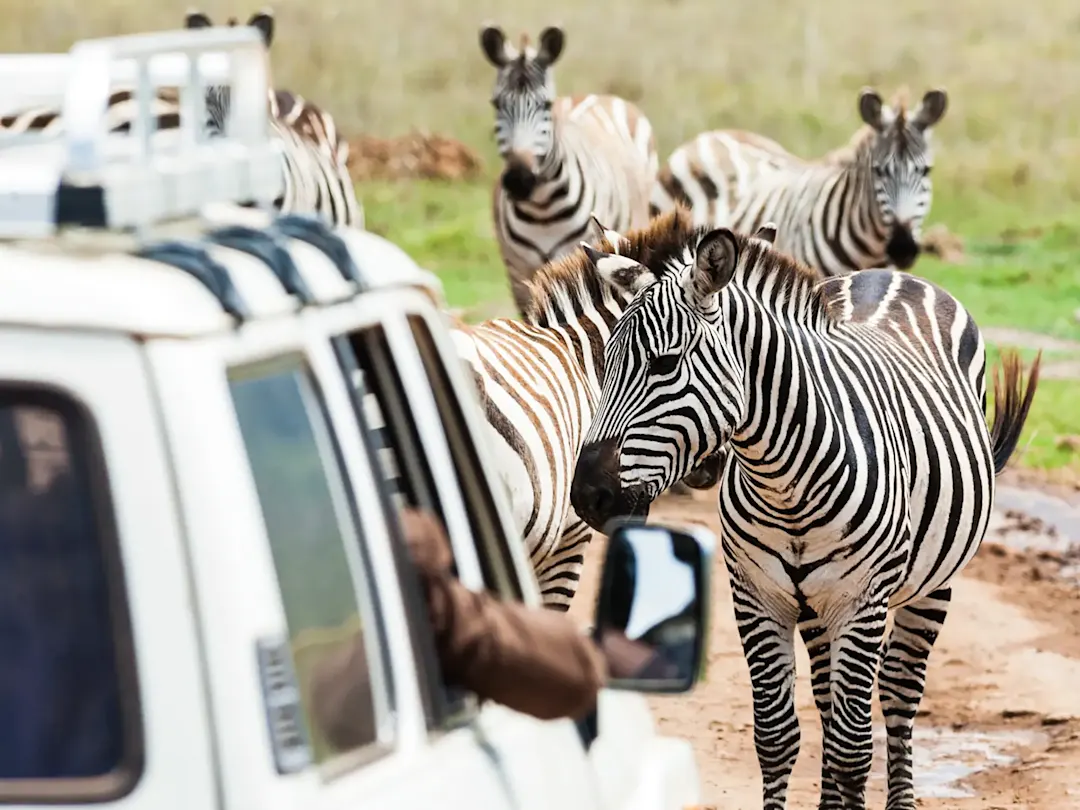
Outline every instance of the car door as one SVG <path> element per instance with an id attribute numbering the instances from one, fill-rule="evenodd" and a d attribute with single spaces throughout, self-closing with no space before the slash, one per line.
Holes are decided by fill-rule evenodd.
<path id="1" fill-rule="evenodd" d="M 393 445 L 385 475 L 394 481 L 404 502 L 435 512 L 446 525 L 453 547 L 458 576 L 468 588 L 491 591 L 503 598 L 540 604 L 536 584 L 522 549 L 512 547 L 507 537 L 508 511 L 501 510 L 490 486 L 495 479 L 475 441 L 476 431 L 465 409 L 476 407 L 463 389 L 461 367 L 442 325 L 432 318 L 426 300 L 416 295 L 414 304 L 391 316 L 389 303 L 380 306 L 382 316 L 380 324 L 353 332 L 349 337 L 365 387 L 369 412 L 376 412 L 385 429 L 381 442 Z M 570 719 L 543 722 L 489 702 L 477 710 L 476 696 L 464 694 L 459 705 L 499 759 L 519 807 L 532 809 L 595 810 L 599 802 L 596 782 L 575 725 Z"/>
<path id="2" fill-rule="evenodd" d="M 292 791 L 287 807 L 384 810 L 428 807 L 502 810 L 513 806 L 500 764 L 460 709 L 441 691 L 430 628 L 415 579 L 411 579 L 388 500 L 373 470 L 368 441 L 355 417 L 352 399 L 331 344 L 312 346 L 310 353 L 231 369 L 229 385 L 266 528 L 287 627 L 275 679 L 295 686 L 295 707 L 304 721 L 288 739 L 270 739 L 276 768 Z"/>

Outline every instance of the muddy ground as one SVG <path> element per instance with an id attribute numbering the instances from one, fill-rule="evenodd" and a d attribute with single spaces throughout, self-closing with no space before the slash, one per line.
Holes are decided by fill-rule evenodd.
<path id="1" fill-rule="evenodd" d="M 1074 487 L 1044 486 L 1031 493 L 1031 478 L 1005 479 L 994 521 L 982 549 L 955 584 L 952 610 L 931 658 L 927 691 L 915 729 L 916 780 L 922 808 L 1029 808 L 1080 809 L 1080 556 L 1080 495 Z M 714 574 L 714 606 L 707 677 L 689 696 L 650 698 L 660 732 L 689 738 L 695 746 L 706 806 L 727 810 L 761 807 L 759 772 L 753 746 L 749 677 L 732 617 L 726 571 L 718 560 Z M 820 762 L 820 726 L 811 695 L 806 654 L 799 643 L 797 701 L 802 732 L 802 747 L 789 795 L 789 808 L 816 808 Z M 702 524 L 717 532 L 715 492 L 700 492 L 690 497 L 666 497 L 654 507 L 651 522 Z M 884 741 L 879 728 L 878 757 L 870 785 L 869 806 L 884 807 Z M 589 581 L 572 610 L 583 618 L 592 608 L 596 583 Z M 604 544 L 600 538 L 590 547 L 590 573 L 600 569 Z"/>

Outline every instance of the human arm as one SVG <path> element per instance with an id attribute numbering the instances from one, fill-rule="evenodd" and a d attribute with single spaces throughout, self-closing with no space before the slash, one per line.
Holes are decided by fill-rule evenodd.
<path id="1" fill-rule="evenodd" d="M 428 515 L 409 510 L 404 513 L 403 526 L 410 553 L 418 569 L 435 634 L 437 649 L 445 678 L 486 698 L 541 719 L 564 717 L 579 718 L 592 710 L 606 678 L 603 657 L 591 640 L 580 633 L 568 615 L 499 600 L 490 594 L 470 591 L 452 575 L 450 546 L 440 523 Z"/>

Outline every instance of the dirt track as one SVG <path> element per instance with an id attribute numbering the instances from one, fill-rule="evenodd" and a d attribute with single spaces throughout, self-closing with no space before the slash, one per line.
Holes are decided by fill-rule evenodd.
<path id="1" fill-rule="evenodd" d="M 916 779 L 922 808 L 1051 808 L 1063 810 L 1080 807 L 1080 590 L 1058 578 L 1065 560 L 1060 554 L 1016 553 L 997 543 L 1009 531 L 1042 531 L 1053 541 L 1053 532 L 1012 512 L 1001 514 L 978 555 L 954 586 L 953 607 L 931 658 L 928 686 L 916 727 Z M 733 621 L 726 573 L 719 562 L 715 571 L 713 626 L 707 680 L 687 697 L 650 699 L 662 733 L 691 738 L 696 749 L 706 805 L 724 810 L 761 807 L 760 778 L 753 746 L 749 678 Z M 789 808 L 816 807 L 820 761 L 820 726 L 810 693 L 807 657 L 799 644 L 797 699 L 803 742 L 789 797 Z M 714 491 L 687 498 L 663 498 L 653 511 L 652 522 L 703 524 L 717 532 Z M 884 807 L 884 741 L 879 738 L 878 758 L 870 783 L 869 805 Z M 587 613 L 594 600 L 594 583 L 588 581 L 572 612 Z M 590 550 L 589 572 L 600 569 L 604 542 L 597 540 Z"/>

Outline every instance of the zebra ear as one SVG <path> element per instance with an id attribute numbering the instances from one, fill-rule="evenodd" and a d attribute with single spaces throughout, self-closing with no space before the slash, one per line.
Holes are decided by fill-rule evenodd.
<path id="1" fill-rule="evenodd" d="M 260 33 L 264 41 L 264 45 L 269 48 L 273 40 L 274 28 L 274 19 L 271 9 L 264 9 L 252 15 L 247 24 L 257 29 Z"/>
<path id="2" fill-rule="evenodd" d="M 594 212 L 590 216 L 590 222 L 593 229 L 601 239 L 606 239 L 617 251 L 619 246 L 626 240 L 621 234 L 603 225 L 596 216 Z"/>
<path id="3" fill-rule="evenodd" d="M 185 28 L 190 29 L 195 29 L 209 27 L 213 27 L 212 21 L 206 14 L 190 7 L 185 16 Z"/>
<path id="4" fill-rule="evenodd" d="M 947 94 L 942 88 L 929 91 L 925 94 L 919 107 L 912 118 L 912 123 L 919 131 L 924 131 L 936 125 L 945 114 L 947 107 Z"/>
<path id="5" fill-rule="evenodd" d="M 732 280 L 739 257 L 739 245 L 735 234 L 727 228 L 712 230 L 703 236 L 697 247 L 694 265 L 688 279 L 689 290 L 695 303 L 700 306 L 705 304 Z"/>
<path id="6" fill-rule="evenodd" d="M 874 89 L 868 87 L 861 89 L 859 97 L 859 112 L 863 121 L 877 131 L 882 131 L 885 126 L 884 104 L 882 98 Z"/>
<path id="7" fill-rule="evenodd" d="M 539 46 L 536 63 L 544 67 L 548 67 L 557 61 L 563 50 L 565 38 L 563 30 L 557 26 L 549 26 L 542 30 L 539 39 Z"/>
<path id="8" fill-rule="evenodd" d="M 656 279 L 655 275 L 645 266 L 630 258 L 598 251 L 583 240 L 580 245 L 593 265 L 600 278 L 615 287 L 634 295 L 654 283 Z"/>
<path id="9" fill-rule="evenodd" d="M 754 238 L 768 242 L 770 245 L 775 244 L 777 233 L 777 228 L 776 224 L 770 221 L 763 224 L 754 234 Z"/>
<path id="10" fill-rule="evenodd" d="M 482 50 L 490 63 L 498 68 L 504 67 L 513 57 L 508 51 L 505 34 L 500 27 L 492 24 L 487 24 L 482 27 L 480 34 L 480 42 Z"/>

